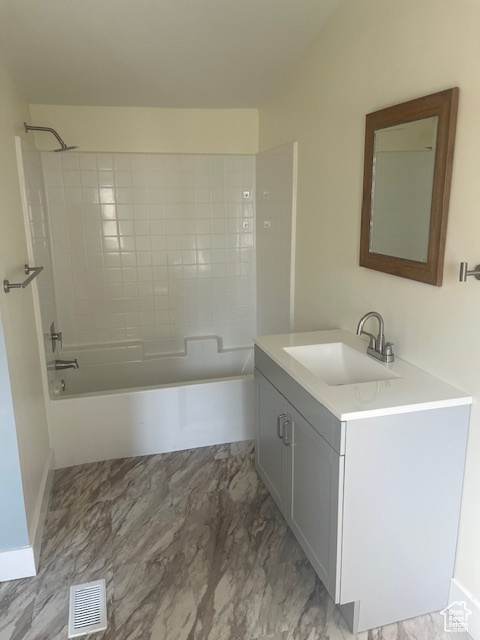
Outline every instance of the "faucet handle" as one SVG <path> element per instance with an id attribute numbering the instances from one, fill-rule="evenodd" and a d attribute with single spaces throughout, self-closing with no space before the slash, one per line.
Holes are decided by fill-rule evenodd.
<path id="1" fill-rule="evenodd" d="M 377 338 L 372 334 L 362 329 L 360 332 L 360 335 L 366 335 L 369 339 L 369 347 L 367 348 L 371 349 L 376 350 L 377 346 Z"/>
<path id="2" fill-rule="evenodd" d="M 385 352 L 384 350 L 385 355 L 389 356 L 393 356 L 393 350 L 392 348 L 394 343 L 390 342 L 386 342 L 385 347 Z"/>
<path id="3" fill-rule="evenodd" d="M 60 347 L 63 347 L 63 339 L 62 332 L 57 332 L 55 329 L 55 325 L 53 321 L 50 326 L 50 333 L 48 337 L 49 337 L 51 342 L 52 348 L 52 352 L 55 352 L 58 340 L 60 343 Z"/>

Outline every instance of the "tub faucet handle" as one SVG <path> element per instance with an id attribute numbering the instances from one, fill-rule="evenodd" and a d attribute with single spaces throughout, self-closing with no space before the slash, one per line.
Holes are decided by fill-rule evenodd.
<path id="1" fill-rule="evenodd" d="M 50 333 L 49 337 L 51 341 L 52 347 L 52 351 L 55 352 L 57 344 L 57 342 L 60 342 L 60 347 L 63 347 L 63 339 L 62 332 L 58 332 L 56 331 L 54 322 L 52 322 L 50 326 Z"/>
<path id="2" fill-rule="evenodd" d="M 63 339 L 62 332 L 55 332 L 51 334 L 51 338 L 53 340 L 51 341 L 60 342 L 60 347 L 63 347 Z"/>

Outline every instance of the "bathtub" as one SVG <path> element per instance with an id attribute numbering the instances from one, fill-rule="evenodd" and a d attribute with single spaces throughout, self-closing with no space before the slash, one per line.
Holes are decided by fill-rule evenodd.
<path id="1" fill-rule="evenodd" d="M 111 459 L 161 453 L 216 444 L 254 439 L 254 418 L 253 353 L 252 348 L 226 350 L 215 353 L 172 355 L 135 362 L 82 367 L 81 352 L 79 356 L 80 369 L 61 372 L 65 382 L 65 393 L 50 399 L 48 407 L 51 445 L 54 451 L 56 468 Z"/>

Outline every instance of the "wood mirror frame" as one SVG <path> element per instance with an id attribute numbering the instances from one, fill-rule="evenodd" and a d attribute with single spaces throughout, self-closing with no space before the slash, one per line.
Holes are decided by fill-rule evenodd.
<path id="1" fill-rule="evenodd" d="M 360 249 L 360 266 L 438 286 L 442 285 L 445 244 L 457 114 L 459 89 L 454 88 L 377 111 L 366 115 L 366 127 Z M 438 122 L 430 219 L 427 262 L 422 262 L 370 252 L 371 240 L 370 236 L 372 212 L 372 185 L 375 147 L 375 131 L 434 116 L 438 116 Z"/>

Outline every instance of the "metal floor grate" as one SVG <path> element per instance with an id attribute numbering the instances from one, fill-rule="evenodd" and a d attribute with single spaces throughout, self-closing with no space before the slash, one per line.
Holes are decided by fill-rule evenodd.
<path id="1" fill-rule="evenodd" d="M 74 638 L 105 630 L 107 626 L 106 603 L 106 588 L 105 579 L 98 580 L 70 587 L 70 601 L 68 631 L 68 638 Z"/>

